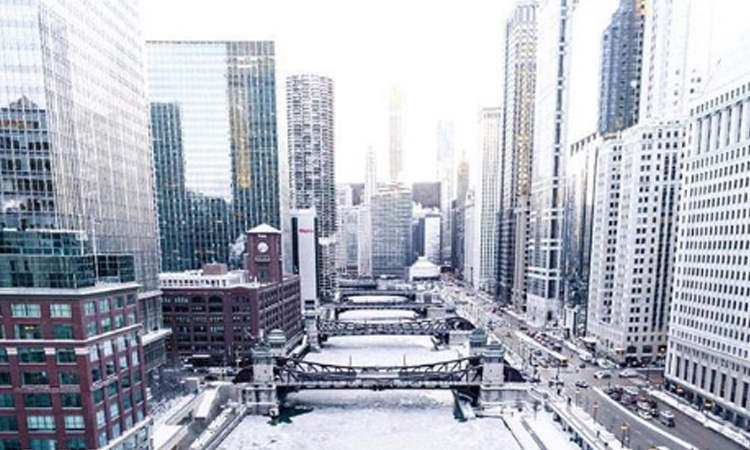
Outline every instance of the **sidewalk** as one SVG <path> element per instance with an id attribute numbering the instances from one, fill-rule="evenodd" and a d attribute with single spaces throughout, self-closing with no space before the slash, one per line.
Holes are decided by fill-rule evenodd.
<path id="1" fill-rule="evenodd" d="M 677 398 L 664 391 L 652 389 L 648 391 L 650 395 L 662 401 L 671 407 L 680 411 L 698 422 L 705 427 L 714 430 L 741 445 L 746 447 L 750 447 L 750 440 L 745 434 L 729 425 L 710 418 L 708 416 L 693 408 L 683 400 Z"/>

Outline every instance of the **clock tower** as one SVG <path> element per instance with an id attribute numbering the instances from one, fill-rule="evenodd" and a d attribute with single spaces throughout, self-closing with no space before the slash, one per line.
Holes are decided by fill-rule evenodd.
<path id="1" fill-rule="evenodd" d="M 255 279 L 262 283 L 279 283 L 283 281 L 282 262 L 281 232 L 265 223 L 247 231 L 247 238 L 245 267 L 249 274 L 251 279 Z"/>

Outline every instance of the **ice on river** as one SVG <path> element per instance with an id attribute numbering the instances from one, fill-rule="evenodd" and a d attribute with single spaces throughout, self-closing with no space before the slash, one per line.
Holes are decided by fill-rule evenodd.
<path id="1" fill-rule="evenodd" d="M 278 424 L 272 424 L 267 417 L 249 416 L 229 435 L 220 448 L 224 450 L 258 449 L 267 450 L 330 450 L 359 449 L 396 450 L 427 449 L 431 450 L 482 449 L 521 450 L 502 420 L 488 418 L 462 422 L 454 418 L 452 394 L 448 391 L 304 391 L 290 395 L 287 401 L 289 406 L 311 410 Z M 411 336 L 332 337 L 320 353 L 310 353 L 305 359 L 313 361 L 348 365 L 350 358 L 353 365 L 390 365 L 415 364 L 453 359 L 460 356 L 457 348 L 435 351 L 429 337 Z"/>

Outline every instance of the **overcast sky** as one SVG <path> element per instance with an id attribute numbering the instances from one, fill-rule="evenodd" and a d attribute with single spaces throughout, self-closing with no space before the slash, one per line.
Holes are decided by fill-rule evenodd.
<path id="1" fill-rule="evenodd" d="M 480 108 L 500 105 L 502 98 L 502 76 L 505 22 L 514 5 L 515 0 L 381 0 L 374 2 L 354 0 L 141 0 L 145 38 L 150 39 L 211 39 L 275 40 L 277 56 L 277 86 L 280 118 L 284 118 L 283 104 L 286 75 L 309 72 L 330 76 L 334 79 L 337 182 L 363 181 L 364 177 L 364 157 L 367 146 L 372 145 L 378 155 L 378 173 L 384 177 L 386 171 L 388 100 L 390 85 L 399 84 L 404 94 L 406 169 L 407 177 L 413 181 L 433 180 L 435 176 L 435 138 L 437 121 L 443 119 L 456 121 L 456 151 L 476 154 L 478 147 L 478 117 Z M 582 137 L 595 129 L 600 35 L 618 0 L 582 0 L 575 20 L 572 95 L 575 100 L 570 138 Z M 750 11 L 750 2 L 745 0 L 699 0 L 716 3 L 719 42 L 736 40 Z M 280 120 L 280 137 L 285 134 L 285 120 Z"/>

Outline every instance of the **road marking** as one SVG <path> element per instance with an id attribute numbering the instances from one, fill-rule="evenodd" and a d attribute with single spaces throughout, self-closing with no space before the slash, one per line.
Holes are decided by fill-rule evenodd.
<path id="1" fill-rule="evenodd" d="M 593 389 L 596 393 L 621 410 L 635 420 L 653 431 L 658 433 L 684 448 L 690 450 L 698 450 L 698 448 L 683 440 L 665 431 L 633 413 L 633 412 L 611 398 L 598 387 L 594 387 Z"/>

